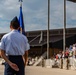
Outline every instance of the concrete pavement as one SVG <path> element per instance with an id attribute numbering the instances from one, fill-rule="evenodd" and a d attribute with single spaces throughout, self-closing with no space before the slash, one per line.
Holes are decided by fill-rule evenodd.
<path id="1" fill-rule="evenodd" d="M 26 70 L 26 75 L 76 75 L 76 71 L 74 70 L 69 70 L 61 69 L 53 68 L 49 68 L 37 67 L 27 67 Z"/>
<path id="2" fill-rule="evenodd" d="M 51 68 L 39 67 L 27 66 L 26 67 L 25 71 L 26 69 L 25 73 L 26 71 L 26 75 L 76 75 L 76 70 L 68 70 L 55 68 Z M 0 75 L 3 75 L 3 71 L 4 67 L 3 65 L 0 65 Z"/>
<path id="3" fill-rule="evenodd" d="M 3 65 L 2 65 L 0 65 L 0 75 L 4 75 L 3 74 L 4 69 L 3 71 L 4 67 Z"/>

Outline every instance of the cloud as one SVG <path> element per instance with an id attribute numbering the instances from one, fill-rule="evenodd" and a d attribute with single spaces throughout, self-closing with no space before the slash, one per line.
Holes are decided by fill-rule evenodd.
<path id="1" fill-rule="evenodd" d="M 55 1 L 57 0 L 52 0 L 51 4 L 50 8 L 51 6 L 50 11 L 50 29 L 55 29 L 64 27 L 63 26 L 63 19 L 64 21 L 63 16 L 63 1 L 61 0 Z"/>
<path id="2" fill-rule="evenodd" d="M 41 1 L 44 3 L 39 4 L 41 5 L 39 6 L 38 0 L 36 1 L 38 2 L 34 1 L 37 3 L 29 3 L 31 4 L 27 6 L 28 10 L 27 11 L 25 10 L 26 11 L 24 16 L 25 18 L 24 17 L 25 21 L 25 29 L 26 27 L 29 31 L 34 30 L 38 29 L 37 30 L 40 28 L 40 29 L 44 26 L 42 24 L 46 25 L 47 15 L 47 10 L 46 12 L 47 8 L 48 10 L 47 5 L 44 0 Z M 28 28 L 27 25 L 33 26 L 31 27 L 33 28 Z M 40 26 L 39 28 L 36 26 Z M 35 6 L 36 4 L 36 8 Z M 43 1 L 44 1 L 45 2 L 43 2 Z M 35 4 L 35 5 L 34 6 L 34 4 Z M 45 4 L 46 4 L 46 5 L 45 6 Z M 35 8 L 34 9 L 34 7 L 35 7 Z M 39 24 L 40 25 L 38 25 L 38 24 Z M 45 29 L 46 29 L 46 28 L 45 27 Z"/>
<path id="3" fill-rule="evenodd" d="M 48 4 L 47 0 L 30 0 L 32 1 L 28 0 L 23 0 L 23 14 L 25 27 L 25 31 L 28 31 L 41 30 L 47 29 L 48 19 Z M 0 3 L 0 32 L 8 32 L 10 31 L 9 26 L 10 22 L 13 18 L 15 16 L 19 17 L 19 12 L 20 2 L 19 4 L 18 0 L 1 0 Z M 63 9 L 64 5 L 63 0 L 50 0 L 50 29 L 63 28 L 64 16 L 64 7 Z M 75 11 L 76 4 L 68 1 L 66 1 L 67 5 L 66 3 L 66 8 L 67 12 L 66 15 L 67 23 L 67 27 L 75 27 L 76 25 L 76 9 Z M 5 27 L 5 31 L 4 29 Z"/>
<path id="4" fill-rule="evenodd" d="M 66 12 L 67 16 L 66 18 L 67 20 L 67 27 L 75 27 L 76 25 L 76 9 L 75 11 L 76 7 L 76 3 L 71 2 L 67 2 L 66 10 L 67 14 Z"/>

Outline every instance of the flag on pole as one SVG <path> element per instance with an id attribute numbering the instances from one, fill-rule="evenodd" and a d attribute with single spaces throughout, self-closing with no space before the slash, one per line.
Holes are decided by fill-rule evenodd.
<path id="1" fill-rule="evenodd" d="M 19 30 L 21 33 L 25 35 L 25 30 L 23 17 L 22 7 L 22 3 L 21 2 L 20 9 L 20 13 L 19 18 L 20 30 Z M 18 0 L 21 1 L 23 0 Z"/>

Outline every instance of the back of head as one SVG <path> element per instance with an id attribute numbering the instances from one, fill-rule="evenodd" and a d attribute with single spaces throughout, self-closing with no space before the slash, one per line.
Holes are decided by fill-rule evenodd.
<path id="1" fill-rule="evenodd" d="M 14 17 L 10 23 L 10 27 L 11 25 L 13 29 L 18 29 L 20 27 L 19 22 L 17 17 L 18 16 Z"/>

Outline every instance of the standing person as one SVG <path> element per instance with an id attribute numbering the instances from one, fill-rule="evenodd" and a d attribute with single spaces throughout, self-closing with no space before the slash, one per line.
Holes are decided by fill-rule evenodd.
<path id="1" fill-rule="evenodd" d="M 11 22 L 10 25 L 11 32 L 8 33 L 3 36 L 1 40 L 1 47 L 0 45 L 1 57 L 6 61 L 5 64 L 5 70 L 4 75 L 25 75 L 24 72 L 25 66 L 27 62 L 28 56 L 28 50 L 30 49 L 27 38 L 25 38 L 27 37 L 22 34 L 18 32 L 19 26 L 19 22 L 16 16 Z"/>

